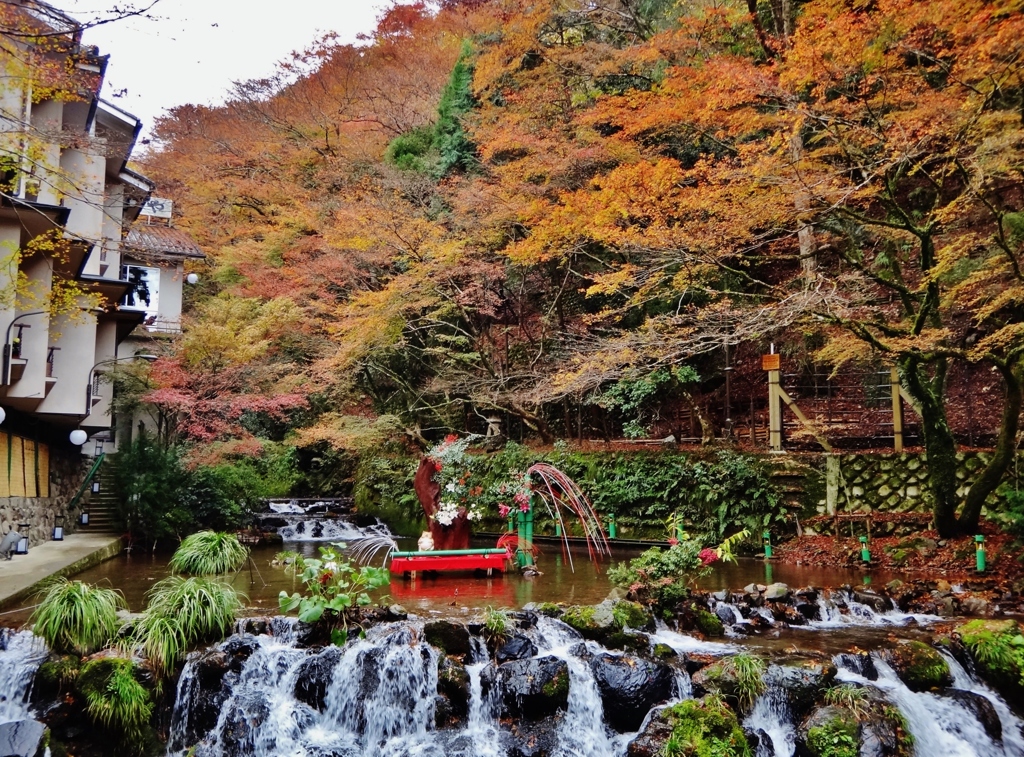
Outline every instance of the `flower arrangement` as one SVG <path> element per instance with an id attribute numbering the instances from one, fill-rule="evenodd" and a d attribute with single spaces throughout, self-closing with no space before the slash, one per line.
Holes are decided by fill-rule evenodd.
<path id="1" fill-rule="evenodd" d="M 494 484 L 491 489 L 492 495 L 499 500 L 498 511 L 501 517 L 507 517 L 514 509 L 524 513 L 530 512 L 533 487 L 530 476 L 514 470 L 512 474 L 513 482 L 502 482 Z"/>
<path id="2" fill-rule="evenodd" d="M 483 492 L 482 487 L 470 485 L 471 474 L 471 462 L 467 449 L 473 437 L 460 438 L 455 435 L 447 435 L 443 441 L 429 450 L 426 457 L 433 462 L 435 469 L 434 479 L 441 487 L 441 498 L 438 509 L 432 517 L 435 521 L 443 526 L 451 526 L 460 515 L 465 515 L 468 520 L 477 520 L 483 517 L 484 513 L 481 506 L 470 500 Z"/>

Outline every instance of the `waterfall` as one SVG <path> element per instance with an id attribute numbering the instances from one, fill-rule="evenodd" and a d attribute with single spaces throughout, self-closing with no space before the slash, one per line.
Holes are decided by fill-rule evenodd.
<path id="1" fill-rule="evenodd" d="M 817 630 L 851 626 L 871 626 L 875 627 L 902 626 L 914 622 L 921 624 L 933 623 L 941 620 L 939 616 L 917 613 L 905 613 L 895 609 L 880 613 L 873 608 L 856 600 L 852 592 L 839 592 L 827 597 L 822 591 L 816 602 L 819 612 L 819 620 L 810 621 L 804 628 Z"/>
<path id="2" fill-rule="evenodd" d="M 569 692 L 566 715 L 558 727 L 558 747 L 553 757 L 610 757 L 624 753 L 626 744 L 636 734 L 630 734 L 624 737 L 614 733 L 604 724 L 604 708 L 600 693 L 589 664 L 578 656 L 582 643 L 578 633 L 560 621 L 544 617 L 538 620 L 537 630 L 539 654 L 558 657 L 567 663 L 569 674 Z"/>
<path id="3" fill-rule="evenodd" d="M 484 757 L 503 757 L 500 732 L 496 714 L 496 698 L 497 690 L 492 688 L 487 697 L 482 694 L 481 671 L 489 664 L 485 661 L 472 663 L 466 667 L 470 685 L 470 699 L 467 725 L 464 736 L 468 742 L 467 756 Z"/>
<path id="4" fill-rule="evenodd" d="M 757 699 L 750 714 L 742 723 L 747 731 L 764 733 L 771 742 L 770 748 L 762 740 L 754 757 L 792 757 L 795 752 L 796 733 L 791 714 L 784 690 L 777 686 L 770 684 L 768 689 Z"/>
<path id="5" fill-rule="evenodd" d="M 47 650 L 43 640 L 28 631 L 15 632 L 0 627 L 0 722 L 12 722 L 33 717 L 27 701 L 36 671 L 47 655 Z"/>
<path id="6" fill-rule="evenodd" d="M 358 540 L 371 536 L 393 537 L 391 533 L 384 524 L 379 523 L 363 528 L 357 526 L 343 518 L 323 518 L 302 516 L 295 518 L 286 518 L 289 524 L 279 528 L 278 532 L 285 542 L 302 542 L 315 541 L 342 542 Z"/>
<path id="7" fill-rule="evenodd" d="M 665 624 L 659 621 L 656 632 L 650 635 L 651 642 L 665 644 L 680 654 L 694 653 L 699 654 L 722 655 L 733 654 L 739 651 L 742 647 L 729 643 L 704 641 L 693 637 L 670 630 Z"/>
<path id="8" fill-rule="evenodd" d="M 893 669 L 883 660 L 873 654 L 873 661 L 878 674 L 877 680 L 871 681 L 842 665 L 844 661 L 837 657 L 836 664 L 840 667 L 838 679 L 876 688 L 902 713 L 915 740 L 915 754 L 928 757 L 1020 757 L 1021 751 L 1012 744 L 992 739 L 974 714 L 954 698 L 927 692 L 912 692 L 899 678 Z"/>
<path id="9" fill-rule="evenodd" d="M 225 696 L 215 723 L 195 752 L 196 757 L 235 754 L 251 756 L 335 754 L 344 757 L 408 755 L 444 757 L 445 752 L 432 738 L 437 680 L 437 655 L 428 645 L 420 643 L 418 631 L 409 626 L 391 625 L 371 629 L 367 638 L 350 643 L 340 651 L 328 646 L 322 653 L 323 712 L 296 698 L 297 685 L 310 683 L 309 660 L 316 661 L 317 655 L 293 646 L 291 640 L 265 636 L 234 636 L 217 649 L 229 653 L 233 645 L 246 645 L 252 649 L 238 673 L 228 672 L 224 677 Z M 203 653 L 191 656 L 180 679 L 169 752 L 184 755 L 191 745 L 186 743 L 189 721 L 197 715 L 189 712 L 196 704 L 196 680 Z"/>
<path id="10" fill-rule="evenodd" d="M 953 678 L 953 686 L 958 689 L 969 691 L 984 697 L 992 704 L 999 718 L 1002 728 L 1002 739 L 1007 750 L 1007 754 L 1024 755 L 1024 722 L 1013 713 L 1004 699 L 984 683 L 978 680 L 969 674 L 954 656 L 944 649 L 939 649 L 940 654 L 946 659 Z"/>

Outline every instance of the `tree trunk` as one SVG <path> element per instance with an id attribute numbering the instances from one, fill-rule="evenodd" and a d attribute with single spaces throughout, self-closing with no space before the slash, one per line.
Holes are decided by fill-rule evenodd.
<path id="1" fill-rule="evenodd" d="M 933 515 L 936 529 L 941 537 L 948 538 L 958 535 L 959 531 L 956 516 L 958 501 L 956 471 L 956 444 L 946 416 L 943 398 L 945 366 L 941 363 L 935 366 L 936 375 L 931 377 L 926 374 L 927 366 L 915 359 L 904 359 L 901 366 L 901 373 L 906 389 L 916 404 L 915 408 L 921 417 L 924 440 L 929 487 L 933 496 Z"/>
<path id="2" fill-rule="evenodd" d="M 816 241 L 812 226 L 806 222 L 806 218 L 811 208 L 808 192 L 803 187 L 798 187 L 794 199 L 795 208 L 799 214 L 798 223 L 798 241 L 801 267 L 804 277 L 805 285 L 809 287 L 813 285 L 817 277 Z M 804 144 L 799 124 L 790 139 L 790 150 L 792 159 L 795 165 L 804 158 Z"/>
<path id="3" fill-rule="evenodd" d="M 976 533 L 984 501 L 1000 484 L 1016 453 L 1017 437 L 1023 396 L 1022 383 L 1024 368 L 1020 363 L 1001 369 L 1005 385 L 1004 403 L 999 433 L 993 456 L 968 491 L 958 523 L 960 533 Z"/>

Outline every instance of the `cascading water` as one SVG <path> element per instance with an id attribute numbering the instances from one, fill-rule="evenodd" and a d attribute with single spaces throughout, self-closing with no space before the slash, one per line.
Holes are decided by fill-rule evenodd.
<path id="1" fill-rule="evenodd" d="M 47 649 L 42 639 L 27 631 L 15 632 L 0 627 L 0 723 L 33 718 L 27 700 L 37 668 L 46 659 Z"/>
<path id="2" fill-rule="evenodd" d="M 343 518 L 325 518 L 302 516 L 295 518 L 286 518 L 289 524 L 279 527 L 278 531 L 284 542 L 301 542 L 314 541 L 337 542 L 357 541 L 370 536 L 393 537 L 385 525 L 379 523 L 364 528 L 357 526 Z"/>
<path id="3" fill-rule="evenodd" d="M 972 711 L 952 696 L 946 696 L 929 692 L 913 692 L 901 681 L 892 667 L 876 655 L 873 655 L 873 663 L 878 675 L 877 680 L 869 680 L 848 667 L 841 656 L 834 660 L 839 668 L 838 680 L 854 683 L 878 689 L 886 699 L 898 708 L 906 720 L 908 728 L 914 738 L 915 754 L 930 757 L 1021 757 L 1021 750 L 1008 740 L 993 738 Z"/>
<path id="4" fill-rule="evenodd" d="M 743 721 L 744 728 L 748 731 L 763 734 L 754 757 L 792 757 L 795 752 L 796 733 L 787 699 L 784 691 L 776 685 L 769 685 L 768 689 L 757 699 L 751 712 Z"/>
<path id="5" fill-rule="evenodd" d="M 992 705 L 1000 720 L 1002 740 L 1007 750 L 1007 754 L 1024 755 L 1024 721 L 1012 712 L 1005 700 L 985 684 L 971 676 L 953 655 L 946 650 L 940 649 L 940 653 L 946 660 L 953 678 L 953 687 L 978 694 L 988 700 Z"/>
<path id="6" fill-rule="evenodd" d="M 869 606 L 856 600 L 851 592 L 837 592 L 827 596 L 824 592 L 817 597 L 818 619 L 810 621 L 807 626 L 794 626 L 795 628 L 826 629 L 854 626 L 884 627 L 889 626 L 903 626 L 911 623 L 926 624 L 942 620 L 938 616 L 916 613 L 904 613 L 897 609 L 880 612 Z"/>
<path id="7" fill-rule="evenodd" d="M 248 653 L 237 670 L 224 675 L 224 688 L 228 688 L 215 723 L 195 751 L 195 755 L 338 755 L 344 757 L 407 755 L 442 757 L 446 752 L 431 739 L 437 683 L 437 657 L 432 648 L 418 640 L 417 630 L 409 626 L 388 626 L 372 629 L 367 638 L 352 643 L 341 650 L 328 647 L 317 655 L 271 636 L 236 636 L 218 647 L 224 654 L 244 644 Z M 193 737 L 203 735 L 197 682 L 202 655 L 192 657 L 181 676 L 169 747 L 171 754 L 185 754 Z M 316 663 L 320 663 L 321 709 L 309 703 L 310 681 L 316 676 Z M 303 702 L 295 695 L 302 689 L 306 694 Z"/>

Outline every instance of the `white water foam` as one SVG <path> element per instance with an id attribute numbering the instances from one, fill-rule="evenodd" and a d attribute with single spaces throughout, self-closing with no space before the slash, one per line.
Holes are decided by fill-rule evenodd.
<path id="1" fill-rule="evenodd" d="M 991 702 L 1000 720 L 1002 728 L 1002 739 L 1007 750 L 1007 754 L 1024 755 L 1024 721 L 1013 713 L 1005 700 L 997 693 L 985 684 L 969 674 L 953 655 L 941 648 L 939 651 L 948 663 L 953 679 L 954 687 L 981 695 Z M 1010 753 L 1010 749 L 1016 750 Z"/>
<path id="2" fill-rule="evenodd" d="M 13 632 L 6 629 L 0 629 L 0 723 L 33 718 L 31 710 L 27 701 L 36 671 L 47 655 L 47 648 L 42 639 L 27 631 Z"/>
<path id="3" fill-rule="evenodd" d="M 836 660 L 839 669 L 838 680 L 877 688 L 892 704 L 896 705 L 906 720 L 909 730 L 915 741 L 915 754 L 924 757 L 1021 757 L 1022 753 L 1011 744 L 993 740 L 975 716 L 955 699 L 927 692 L 912 692 L 899 678 L 891 666 L 874 654 L 873 661 L 878 674 L 877 680 L 872 681 L 842 666 L 841 660 Z"/>
<path id="4" fill-rule="evenodd" d="M 822 630 L 854 626 L 873 627 L 903 626 L 913 623 L 925 625 L 943 620 L 938 616 L 918 613 L 904 613 L 896 609 L 880 613 L 869 606 L 855 600 L 852 595 L 839 595 L 839 601 L 837 602 L 821 593 L 817 600 L 820 619 L 811 621 L 805 626 L 792 626 L 797 629 Z"/>
<path id="5" fill-rule="evenodd" d="M 378 523 L 364 528 L 355 525 L 343 518 L 304 518 L 292 521 L 288 525 L 279 527 L 278 531 L 284 542 L 310 542 L 314 541 L 337 542 L 357 541 L 370 536 L 393 538 L 393 535 L 384 524 Z"/>
<path id="6" fill-rule="evenodd" d="M 743 721 L 744 728 L 749 731 L 762 731 L 771 742 L 770 746 L 761 742 L 754 757 L 793 757 L 795 752 L 796 732 L 785 693 L 779 686 L 769 685 L 768 689 L 757 699 L 751 712 Z"/>

